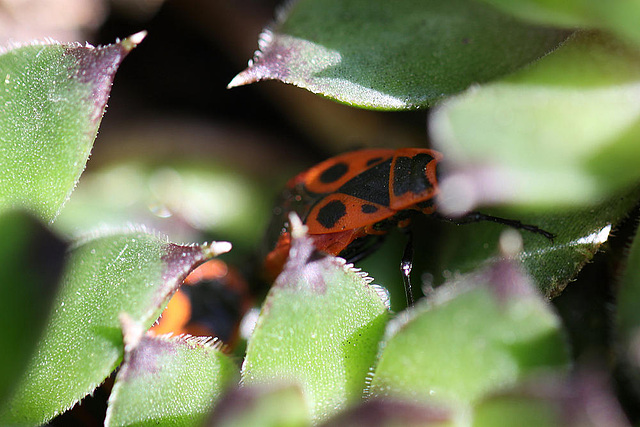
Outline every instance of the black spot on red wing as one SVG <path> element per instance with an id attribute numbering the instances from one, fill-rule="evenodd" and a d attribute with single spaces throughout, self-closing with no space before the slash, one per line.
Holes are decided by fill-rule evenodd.
<path id="1" fill-rule="evenodd" d="M 367 204 L 363 204 L 361 207 L 361 212 L 366 214 L 370 214 L 374 213 L 378 211 L 378 207 L 374 206 L 376 205 Z"/>
<path id="2" fill-rule="evenodd" d="M 389 178 L 391 163 L 391 158 L 370 168 L 355 176 L 340 187 L 337 192 L 349 195 L 363 200 L 369 202 L 384 206 L 389 206 L 390 202 L 389 191 Z"/>
<path id="3" fill-rule="evenodd" d="M 347 164 L 343 162 L 339 162 L 330 167 L 324 171 L 320 174 L 319 179 L 323 184 L 329 184 L 338 180 L 344 176 L 348 172 L 349 168 Z"/>
<path id="4" fill-rule="evenodd" d="M 343 202 L 337 200 L 333 200 L 328 203 L 319 209 L 316 219 L 322 226 L 328 229 L 333 228 L 338 221 L 344 216 L 346 215 L 346 207 Z"/>
<path id="5" fill-rule="evenodd" d="M 376 157 L 371 159 L 366 162 L 366 166 L 371 166 L 377 163 L 383 159 L 382 157 Z"/>
<path id="6" fill-rule="evenodd" d="M 426 167 L 434 158 L 430 155 L 426 153 L 421 153 L 411 157 L 397 157 L 394 167 L 393 191 L 395 196 L 400 196 L 409 192 L 419 194 L 433 187 L 426 177 Z"/>

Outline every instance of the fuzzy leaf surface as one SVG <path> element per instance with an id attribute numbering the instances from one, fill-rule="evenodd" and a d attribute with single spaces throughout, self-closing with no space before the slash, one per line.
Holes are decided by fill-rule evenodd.
<path id="1" fill-rule="evenodd" d="M 85 167 L 104 112 L 114 76 L 121 61 L 144 37 L 141 33 L 117 43 L 97 48 L 58 44 L 36 44 L 19 47 L 0 53 L 0 104 L 2 111 L 0 118 L 0 210 L 16 207 L 24 207 L 44 219 L 50 221 L 54 220 L 65 202 L 69 197 Z"/>
<path id="2" fill-rule="evenodd" d="M 146 335 L 127 339 L 127 335 L 136 335 L 131 329 L 139 328 L 140 325 L 125 325 L 125 351 L 124 362 L 118 373 L 109 401 L 109 406 L 105 423 L 105 427 L 126 426 L 201 426 L 211 408 L 229 385 L 238 377 L 238 369 L 234 362 L 222 352 L 219 346 L 203 337 L 174 337 Z"/>
<path id="3" fill-rule="evenodd" d="M 247 353 L 242 370 L 242 383 L 248 385 L 257 384 L 292 383 L 301 385 L 313 421 L 322 420 L 349 404 L 360 399 L 367 375 L 373 363 L 388 317 L 388 311 L 381 295 L 363 276 L 349 269 L 337 258 L 320 256 L 315 252 L 311 239 L 306 237 L 294 240 L 290 255 L 290 259 L 268 294 L 247 349 Z"/>
<path id="4" fill-rule="evenodd" d="M 568 365 L 568 353 L 558 318 L 549 305 L 528 282 L 515 265 L 503 260 L 481 273 L 472 274 L 458 282 L 453 282 L 440 287 L 423 303 L 418 305 L 405 316 L 397 319 L 389 326 L 369 392 L 373 396 L 395 396 L 413 401 L 447 405 L 458 413 L 486 394 L 513 384 L 525 377 L 551 369 L 564 370 Z"/>
<path id="5" fill-rule="evenodd" d="M 568 35 L 564 31 L 529 25 L 478 2 L 470 0 L 452 0 L 444 2 L 435 0 L 403 0 L 390 2 L 382 0 L 358 0 L 346 2 L 338 0 L 302 0 L 292 5 L 285 20 L 263 34 L 259 53 L 249 67 L 232 80 L 231 87 L 268 79 L 275 79 L 304 88 L 340 102 L 364 108 L 384 110 L 401 110 L 427 107 L 443 97 L 460 91 L 475 83 L 487 81 L 509 73 L 541 57 L 556 47 Z"/>
<path id="6" fill-rule="evenodd" d="M 142 229 L 133 229 L 104 231 L 77 243 L 69 252 L 59 292 L 53 300 L 53 309 L 42 338 L 12 398 L 0 411 L 0 425 L 41 424 L 69 408 L 100 384 L 122 360 L 123 346 L 118 316 L 124 312 L 147 328 L 156 320 L 172 294 L 193 267 L 216 254 L 219 248 L 229 250 L 225 245 L 179 246 Z"/>

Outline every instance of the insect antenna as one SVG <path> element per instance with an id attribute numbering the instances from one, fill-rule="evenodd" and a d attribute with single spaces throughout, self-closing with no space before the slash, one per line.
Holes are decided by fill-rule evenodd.
<path id="1" fill-rule="evenodd" d="M 470 212 L 459 218 L 453 218 L 442 215 L 436 213 L 435 215 L 440 219 L 459 225 L 485 221 L 487 221 L 505 225 L 515 228 L 542 235 L 552 242 L 556 236 L 552 233 L 540 228 L 537 226 L 529 224 L 525 224 L 518 220 L 508 219 L 489 215 L 473 211 L 475 212 Z"/>

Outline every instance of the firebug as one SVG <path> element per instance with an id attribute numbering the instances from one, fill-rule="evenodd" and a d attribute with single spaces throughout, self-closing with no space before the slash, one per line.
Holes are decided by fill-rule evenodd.
<path id="1" fill-rule="evenodd" d="M 458 223 L 488 220 L 531 231 L 552 239 L 552 234 L 532 225 L 523 224 L 519 221 L 495 217 L 473 212 L 462 218 L 454 219 L 445 217 L 436 213 L 436 197 L 439 193 L 437 174 L 437 166 L 444 156 L 433 149 L 413 148 L 396 149 L 367 149 L 350 152 L 328 159 L 297 175 L 288 182 L 274 211 L 272 221 L 267 233 L 268 248 L 263 267 L 265 275 L 271 281 L 280 273 L 288 256 L 291 240 L 287 218 L 288 212 L 296 212 L 306 226 L 318 250 L 333 255 L 339 255 L 352 262 L 362 258 L 376 248 L 381 236 L 394 227 L 407 228 L 412 215 L 418 212 Z M 411 303 L 412 297 L 408 280 L 411 267 L 412 248 L 410 238 L 401 267 L 407 288 L 407 298 Z"/>

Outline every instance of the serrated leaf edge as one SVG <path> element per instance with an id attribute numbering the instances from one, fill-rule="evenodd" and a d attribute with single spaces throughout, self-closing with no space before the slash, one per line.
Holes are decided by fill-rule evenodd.
<path id="1" fill-rule="evenodd" d="M 42 39 L 35 39 L 27 41 L 17 41 L 11 40 L 5 45 L 0 45 L 0 56 L 14 50 L 27 47 L 40 46 L 60 46 L 73 49 L 75 48 L 99 49 L 110 45 L 101 45 L 95 46 L 88 42 L 82 43 L 77 41 L 73 42 L 61 42 L 49 37 L 46 37 Z M 129 51 L 134 48 L 143 41 L 147 34 L 144 30 L 122 39 L 117 38 L 114 44 L 120 44 Z"/>

